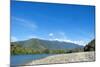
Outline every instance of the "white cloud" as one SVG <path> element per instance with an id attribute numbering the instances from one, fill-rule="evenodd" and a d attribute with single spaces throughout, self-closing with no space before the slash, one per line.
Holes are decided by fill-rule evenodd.
<path id="1" fill-rule="evenodd" d="M 86 44 L 86 42 L 81 40 L 76 40 L 76 41 L 68 39 L 62 39 L 57 38 L 53 39 L 50 40 L 62 41 L 60 42 L 66 42 L 75 43 L 76 44 L 85 46 Z"/>
<path id="2" fill-rule="evenodd" d="M 54 34 L 53 33 L 49 33 L 49 36 L 54 36 Z"/>
<path id="3" fill-rule="evenodd" d="M 11 42 L 14 42 L 19 40 L 14 36 L 11 36 Z"/>
<path id="4" fill-rule="evenodd" d="M 15 20 L 19 22 L 17 23 L 23 27 L 29 28 L 31 30 L 35 30 L 37 28 L 37 24 L 36 26 L 35 22 L 26 20 L 27 19 L 24 19 L 16 17 L 13 17 L 11 18 Z M 13 21 L 13 23 L 14 23 L 14 22 Z"/>
<path id="5" fill-rule="evenodd" d="M 55 40 L 58 41 L 65 42 L 69 42 L 81 45 L 84 45 L 82 46 L 86 45 L 86 42 L 82 40 L 72 40 L 67 37 L 65 33 L 66 32 L 56 32 L 58 33 L 53 34 L 55 33 L 49 33 L 49 36 L 53 36 L 49 38 L 51 39 L 48 40 L 55 41 Z"/>
<path id="6" fill-rule="evenodd" d="M 62 39 L 67 39 L 68 38 L 65 33 L 65 32 L 60 31 L 59 33 L 58 31 L 59 38 Z"/>
<path id="7" fill-rule="evenodd" d="M 81 40 L 76 40 L 78 41 L 73 41 L 74 43 L 85 46 L 87 43 L 86 42 Z"/>

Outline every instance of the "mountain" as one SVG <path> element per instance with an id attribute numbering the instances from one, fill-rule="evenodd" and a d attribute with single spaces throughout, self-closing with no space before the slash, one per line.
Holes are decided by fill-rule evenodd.
<path id="1" fill-rule="evenodd" d="M 84 48 L 84 51 L 95 51 L 95 39 L 92 40 L 92 41 L 87 44 Z"/>
<path id="2" fill-rule="evenodd" d="M 52 41 L 46 40 L 32 38 L 32 39 L 27 40 L 23 41 L 11 42 L 11 45 L 18 45 L 22 47 L 35 49 L 36 50 L 42 50 L 47 49 L 51 50 L 64 49 L 70 49 L 79 48 L 83 48 L 83 46 L 76 44 L 68 42 Z"/>

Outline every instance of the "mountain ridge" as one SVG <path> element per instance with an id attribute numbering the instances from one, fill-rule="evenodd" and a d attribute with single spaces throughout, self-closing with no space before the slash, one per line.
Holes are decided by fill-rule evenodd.
<path id="1" fill-rule="evenodd" d="M 70 49 L 79 48 L 83 48 L 83 46 L 73 43 L 69 42 L 65 42 L 61 41 L 63 42 L 55 40 L 53 41 L 49 40 L 45 40 L 34 38 L 32 38 L 27 40 L 21 41 L 11 42 L 11 44 L 16 45 L 17 44 L 23 47 L 31 48 L 37 50 L 47 49 L 51 50 L 58 49 Z"/>

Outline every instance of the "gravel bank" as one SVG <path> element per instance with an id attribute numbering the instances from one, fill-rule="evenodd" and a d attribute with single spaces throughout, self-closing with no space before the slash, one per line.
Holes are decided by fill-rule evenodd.
<path id="1" fill-rule="evenodd" d="M 78 62 L 91 61 L 95 61 L 95 53 L 93 52 L 81 52 L 79 53 L 64 54 L 59 54 L 50 56 L 37 60 L 35 60 L 29 63 L 25 64 L 26 65 L 33 65 L 44 64 L 48 64 L 61 63 L 65 63 Z"/>

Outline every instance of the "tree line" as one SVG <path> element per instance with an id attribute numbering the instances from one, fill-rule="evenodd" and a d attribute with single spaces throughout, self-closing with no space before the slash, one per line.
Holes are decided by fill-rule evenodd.
<path id="1" fill-rule="evenodd" d="M 17 44 L 18 45 L 15 45 L 11 44 L 11 48 L 10 52 L 11 50 L 11 55 L 15 55 L 26 54 L 58 54 L 69 53 L 80 52 L 91 51 L 95 51 L 95 40 L 92 40 L 91 42 L 87 44 L 84 48 L 80 48 L 68 49 L 60 49 L 50 50 L 46 48 L 41 50 L 37 50 L 32 48 L 28 48 L 27 46 L 27 48 L 23 47 L 22 46 Z"/>
<path id="2" fill-rule="evenodd" d="M 15 55 L 26 54 L 60 54 L 67 53 L 78 52 L 83 51 L 82 48 L 68 49 L 61 49 L 49 50 L 50 49 L 37 50 L 35 48 L 35 50 L 31 48 L 28 48 L 22 47 L 19 45 L 11 45 L 11 55 Z"/>

